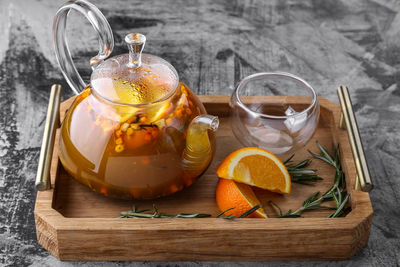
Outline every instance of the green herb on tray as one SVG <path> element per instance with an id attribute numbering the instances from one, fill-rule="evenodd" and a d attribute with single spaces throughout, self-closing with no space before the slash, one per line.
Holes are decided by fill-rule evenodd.
<path id="1" fill-rule="evenodd" d="M 170 215 L 164 214 L 160 212 L 155 204 L 153 204 L 153 209 L 152 213 L 150 209 L 138 210 L 134 204 L 131 211 L 124 211 L 120 213 L 122 214 L 116 218 L 204 218 L 211 217 L 211 214 L 195 213 L 191 214 L 189 213 L 182 213 L 175 215 Z M 236 207 L 232 207 L 220 213 L 216 218 L 229 219 L 235 219 L 236 217 L 232 215 L 225 215 L 226 212 L 235 208 Z M 246 217 L 258 209 L 262 207 L 261 205 L 256 205 L 249 210 L 245 212 L 237 218 L 242 218 Z"/>
<path id="2" fill-rule="evenodd" d="M 316 192 L 306 198 L 301 207 L 294 211 L 289 210 L 283 215 L 281 208 L 275 203 L 271 201 L 269 202 L 279 210 L 279 214 L 278 218 L 290 218 L 301 217 L 302 212 L 309 210 L 324 209 L 332 209 L 335 211 L 329 216 L 330 218 L 339 217 L 345 215 L 346 205 L 349 200 L 349 195 L 346 190 L 345 177 L 340 163 L 339 144 L 336 148 L 332 145 L 332 155 L 327 152 L 325 148 L 324 149 L 317 140 L 317 145 L 320 151 L 319 155 L 308 150 L 311 155 L 315 158 L 323 161 L 329 164 L 335 168 L 334 185 L 319 197 L 319 192 Z M 322 205 L 321 204 L 326 201 L 335 201 L 335 207 L 330 207 Z"/>
<path id="3" fill-rule="evenodd" d="M 311 159 L 307 159 L 300 162 L 296 164 L 293 164 L 292 158 L 295 156 L 293 155 L 287 159 L 287 160 L 283 162 L 288 171 L 292 182 L 307 185 L 314 185 L 316 181 L 323 180 L 323 178 L 318 176 L 317 174 L 317 170 L 313 169 L 309 169 L 305 167 L 309 166 L 312 161 Z"/>

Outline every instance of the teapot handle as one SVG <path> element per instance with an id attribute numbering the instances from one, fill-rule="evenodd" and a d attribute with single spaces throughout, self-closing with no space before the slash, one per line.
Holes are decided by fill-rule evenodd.
<path id="1" fill-rule="evenodd" d="M 66 22 L 68 14 L 72 8 L 84 15 L 90 22 L 98 34 L 99 38 L 99 51 L 97 55 L 90 60 L 90 64 L 93 69 L 111 54 L 114 46 L 114 40 L 111 28 L 107 20 L 98 8 L 94 5 L 85 0 L 74 0 L 66 2 L 57 12 L 53 24 L 53 42 L 55 53 L 63 75 L 74 92 L 78 94 L 87 86 L 77 70 L 74 64 L 68 47 L 66 33 Z"/>

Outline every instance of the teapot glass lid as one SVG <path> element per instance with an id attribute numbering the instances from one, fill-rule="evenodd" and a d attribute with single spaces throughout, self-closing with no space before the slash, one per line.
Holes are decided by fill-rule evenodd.
<path id="1" fill-rule="evenodd" d="M 136 105 L 148 104 L 164 100 L 170 97 L 178 86 L 179 78 L 175 68 L 169 63 L 163 59 L 153 55 L 142 53 L 147 38 L 143 35 L 138 33 L 132 33 L 124 37 L 129 49 L 129 54 L 124 54 L 111 58 L 100 63 L 95 67 L 91 76 L 91 85 L 95 92 L 108 101 L 126 105 Z"/>

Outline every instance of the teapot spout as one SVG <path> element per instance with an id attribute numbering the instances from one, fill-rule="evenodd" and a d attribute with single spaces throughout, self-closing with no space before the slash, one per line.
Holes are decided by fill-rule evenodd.
<path id="1" fill-rule="evenodd" d="M 193 177 L 197 177 L 203 173 L 210 163 L 213 156 L 212 144 L 209 137 L 209 131 L 215 132 L 218 129 L 219 123 L 218 117 L 210 115 L 201 115 L 194 118 L 190 124 L 187 131 L 186 142 L 186 146 L 183 152 L 182 161 L 184 171 L 186 176 Z"/>

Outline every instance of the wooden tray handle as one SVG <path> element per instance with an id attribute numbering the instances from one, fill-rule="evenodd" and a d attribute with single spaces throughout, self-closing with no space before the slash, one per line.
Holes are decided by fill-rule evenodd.
<path id="1" fill-rule="evenodd" d="M 360 189 L 365 192 L 369 192 L 373 189 L 373 185 L 371 180 L 369 171 L 363 148 L 362 142 L 360 136 L 357 123 L 353 109 L 348 89 L 346 86 L 340 86 L 338 89 L 338 95 L 342 111 L 340 118 L 339 127 L 347 130 L 357 172 L 355 187 L 356 191 Z"/>
<path id="2" fill-rule="evenodd" d="M 44 191 L 51 188 L 50 174 L 50 170 L 52 157 L 56 131 L 60 124 L 60 100 L 62 87 L 58 84 L 52 84 L 51 91 L 47 113 L 45 126 L 39 161 L 35 185 L 36 189 L 40 191 Z"/>

